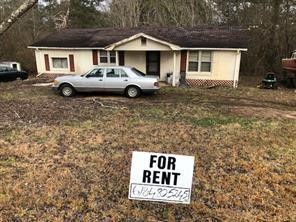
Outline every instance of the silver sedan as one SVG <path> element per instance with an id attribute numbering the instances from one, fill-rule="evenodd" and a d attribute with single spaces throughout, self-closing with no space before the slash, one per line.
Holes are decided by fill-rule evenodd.
<path id="1" fill-rule="evenodd" d="M 103 91 L 116 92 L 125 94 L 128 98 L 133 98 L 137 97 L 146 92 L 151 93 L 156 91 L 160 89 L 158 78 L 154 76 L 148 76 L 136 69 L 132 67 L 122 66 L 109 66 L 107 67 L 97 67 L 91 70 L 85 74 L 80 76 L 64 76 L 56 78 L 54 82 L 53 89 L 57 90 L 62 96 L 68 97 L 72 96 L 77 92 L 86 92 Z"/>

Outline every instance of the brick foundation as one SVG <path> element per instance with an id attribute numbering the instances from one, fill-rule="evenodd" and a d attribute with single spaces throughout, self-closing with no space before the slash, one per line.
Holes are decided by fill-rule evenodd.
<path id="1" fill-rule="evenodd" d="M 187 84 L 192 87 L 211 87 L 220 86 L 233 87 L 234 80 L 212 80 L 190 79 L 186 79 Z M 238 83 L 237 81 L 236 81 L 235 80 L 236 87 Z"/>

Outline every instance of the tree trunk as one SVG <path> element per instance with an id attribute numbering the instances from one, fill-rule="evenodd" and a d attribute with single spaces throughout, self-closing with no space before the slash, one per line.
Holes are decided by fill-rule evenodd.
<path id="1" fill-rule="evenodd" d="M 23 15 L 30 9 L 39 1 L 37 0 L 26 0 L 19 8 L 14 11 L 13 11 L 8 19 L 3 21 L 0 25 L 0 36 L 12 26 L 17 20 L 18 19 Z"/>
<path id="2" fill-rule="evenodd" d="M 273 0 L 272 5 L 271 25 L 269 32 L 269 52 L 267 55 L 267 68 L 272 71 L 274 72 L 278 71 L 276 69 L 278 63 L 277 59 L 278 49 L 278 45 L 276 41 L 276 37 L 278 36 L 277 30 L 278 32 L 278 28 L 277 28 L 279 20 L 280 12 L 280 6 L 282 2 L 282 0 Z"/>
<path id="3" fill-rule="evenodd" d="M 290 15 L 290 9 L 289 0 L 286 0 L 286 4 L 285 9 L 286 10 L 285 17 L 285 30 L 284 28 L 285 32 L 285 55 L 286 57 L 290 56 L 290 46 L 289 29 L 289 24 L 288 26 Z"/>

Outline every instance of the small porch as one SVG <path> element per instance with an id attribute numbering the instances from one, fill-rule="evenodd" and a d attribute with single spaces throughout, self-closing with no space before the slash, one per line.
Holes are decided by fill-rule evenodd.
<path id="1" fill-rule="evenodd" d="M 153 75 L 158 76 L 160 81 L 166 81 L 168 75 L 172 75 L 172 85 L 175 87 L 179 79 L 180 71 L 181 51 L 180 51 L 179 47 L 152 37 L 147 35 L 143 33 L 141 33 L 106 47 L 106 51 L 115 51 L 117 59 L 117 65 L 132 66 L 149 75 Z"/>
<path id="2" fill-rule="evenodd" d="M 135 67 L 144 73 L 148 75 L 153 75 L 158 76 L 160 81 L 166 81 L 168 73 L 169 74 L 176 77 L 174 78 L 177 79 L 180 73 L 179 61 L 178 60 L 180 56 L 178 52 L 150 51 L 117 51 L 118 65 L 123 65 Z"/>

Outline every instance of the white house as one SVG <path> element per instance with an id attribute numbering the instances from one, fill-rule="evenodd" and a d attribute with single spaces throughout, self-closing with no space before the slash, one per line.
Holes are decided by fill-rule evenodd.
<path id="1" fill-rule="evenodd" d="M 111 28 L 87 29 L 67 29 L 54 33 L 28 47 L 35 49 L 36 61 L 38 74 L 83 74 L 95 66 L 100 65 L 121 65 L 132 66 L 147 74 L 159 76 L 160 80 L 165 81 L 168 74 L 173 75 L 173 84 L 174 86 L 181 73 L 185 76 L 187 83 L 192 86 L 198 86 L 220 85 L 237 87 L 239 76 L 241 57 L 241 52 L 247 51 L 247 31 L 243 29 L 228 27 L 206 27 L 184 28 L 150 28 L 119 29 Z"/>

